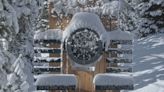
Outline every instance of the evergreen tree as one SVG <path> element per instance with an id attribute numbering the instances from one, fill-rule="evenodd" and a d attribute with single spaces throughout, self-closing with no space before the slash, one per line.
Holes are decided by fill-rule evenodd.
<path id="1" fill-rule="evenodd" d="M 35 25 L 37 21 L 39 13 L 39 6 L 41 6 L 43 2 L 42 0 L 0 0 L 0 40 L 6 40 L 5 44 L 7 45 L 7 42 L 8 44 L 9 45 L 4 48 L 3 42 L 4 44 L 4 42 L 0 41 L 0 68 L 0 76 L 4 79 L 0 79 L 0 91 L 3 92 L 31 92 L 33 88 L 33 76 L 31 73 L 32 68 L 31 63 L 33 56 L 33 49 L 32 51 L 33 45 L 33 30 L 34 32 L 36 26 Z M 12 65 L 14 64 L 15 66 Z"/>
<path id="2" fill-rule="evenodd" d="M 162 0 L 127 0 L 130 5 L 134 8 L 135 12 L 136 19 L 135 20 L 133 15 L 131 18 L 132 18 L 135 25 L 136 25 L 136 29 L 133 31 L 136 33 L 140 36 L 142 37 L 159 32 L 163 32 L 164 28 L 164 1 Z M 130 14 L 129 15 L 130 17 Z"/>

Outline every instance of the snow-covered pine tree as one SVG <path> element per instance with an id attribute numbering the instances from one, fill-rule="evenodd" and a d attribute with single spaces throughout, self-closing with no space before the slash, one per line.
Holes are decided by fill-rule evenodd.
<path id="1" fill-rule="evenodd" d="M 30 92 L 32 87 L 33 75 L 32 77 L 31 71 L 32 67 L 31 66 L 31 61 L 33 57 L 33 49 L 32 51 L 33 43 L 33 32 L 35 29 L 35 25 L 33 24 L 36 24 L 39 13 L 39 6 L 41 6 L 43 2 L 41 1 L 43 0 L 0 0 L 0 39 L 5 40 L 5 44 L 8 43 L 8 47 L 7 45 L 4 50 L 4 48 L 2 48 L 3 45 L 0 45 L 0 72 L 1 79 L 0 84 L 0 91 L 3 92 Z M 12 66 L 16 61 L 20 61 L 19 62 L 14 69 Z M 22 54 L 21 58 L 18 60 L 15 59 L 21 54 Z M 12 80 L 9 78 L 15 78 L 14 80 L 12 79 Z M 21 68 L 19 64 L 20 62 L 21 64 Z M 27 77 L 26 74 L 30 76 Z M 4 43 L 0 42 L 0 44 Z M 24 66 L 23 68 L 22 66 L 23 64 Z"/>
<path id="2" fill-rule="evenodd" d="M 132 6 L 129 2 L 128 0 L 119 0 L 122 2 L 122 6 L 127 7 L 123 9 L 120 9 L 119 15 L 119 19 L 120 23 L 119 25 L 122 30 L 125 31 L 130 31 L 131 32 L 135 30 L 136 28 L 135 22 L 138 16 L 136 13 L 135 8 L 134 10 L 134 6 L 133 8 Z"/>
<path id="3" fill-rule="evenodd" d="M 131 17 L 131 19 L 132 17 L 134 22 L 136 26 L 135 34 L 136 33 L 141 37 L 147 36 L 147 35 L 156 33 L 157 32 L 163 32 L 164 28 L 164 1 L 162 0 L 126 0 L 128 1 L 130 5 L 134 7 L 136 19 L 133 18 L 134 16 Z"/>
<path id="4" fill-rule="evenodd" d="M 7 81 L 7 76 L 12 73 L 12 71 L 11 66 L 13 62 L 14 64 L 14 60 L 17 58 L 9 52 L 4 50 L 3 51 L 1 47 L 0 50 L 0 92 L 10 92 L 6 90 L 9 89 L 7 85 L 8 79 Z"/>
<path id="5" fill-rule="evenodd" d="M 35 31 L 44 31 L 48 30 L 48 26 L 49 28 L 48 23 L 48 17 L 49 19 L 48 12 L 48 1 L 46 0 L 42 3 L 42 7 L 40 7 L 40 13 L 37 19 L 36 27 Z"/>

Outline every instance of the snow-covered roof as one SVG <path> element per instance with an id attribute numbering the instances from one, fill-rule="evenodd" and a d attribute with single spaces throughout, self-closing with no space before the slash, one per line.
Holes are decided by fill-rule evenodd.
<path id="1" fill-rule="evenodd" d="M 106 31 L 102 23 L 101 22 L 101 21 L 98 16 L 99 15 L 97 15 L 93 13 L 84 12 L 80 12 L 75 14 L 70 22 L 70 23 L 66 29 L 65 30 L 63 34 L 63 38 L 64 40 L 70 36 L 70 34 L 80 28 L 89 28 L 96 31 L 100 36 Z"/>
<path id="2" fill-rule="evenodd" d="M 41 39 L 48 40 L 62 40 L 62 30 L 60 29 L 49 29 L 49 30 L 41 32 L 36 32 L 34 36 L 34 39 L 39 40 L 43 40 Z"/>
<path id="3" fill-rule="evenodd" d="M 107 73 L 103 73 L 101 74 L 97 74 L 94 78 L 93 82 L 95 85 L 104 86 L 110 86 L 117 85 L 115 86 L 129 85 L 133 85 L 133 77 L 129 74 L 119 74 L 109 73 L 111 74 Z"/>
<path id="4" fill-rule="evenodd" d="M 36 81 L 35 84 L 37 86 L 64 86 L 77 85 L 77 80 L 75 75 L 71 74 L 43 74 L 38 76 Z"/>

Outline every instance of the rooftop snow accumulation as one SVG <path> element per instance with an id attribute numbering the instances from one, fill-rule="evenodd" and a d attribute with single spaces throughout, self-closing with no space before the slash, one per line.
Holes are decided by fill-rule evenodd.
<path id="1" fill-rule="evenodd" d="M 36 81 L 35 84 L 37 86 L 64 86 L 77 85 L 77 79 L 75 75 L 71 74 L 43 74 L 38 76 Z"/>
<path id="2" fill-rule="evenodd" d="M 93 82 L 95 85 L 104 86 L 110 86 L 114 85 L 118 86 L 127 85 L 133 85 L 133 77 L 129 74 L 130 75 L 126 74 L 119 74 L 109 73 L 111 74 L 107 73 L 102 73 L 104 74 L 97 74 L 94 78 Z"/>
<path id="3" fill-rule="evenodd" d="M 102 23 L 101 22 L 101 21 L 98 16 L 99 15 L 97 15 L 93 13 L 84 12 L 80 12 L 75 14 L 70 22 L 70 23 L 66 29 L 65 30 L 63 34 L 63 40 L 67 39 L 70 35 L 70 34 L 80 28 L 88 28 L 94 30 L 99 34 L 102 39 L 103 39 L 103 33 L 106 32 L 106 31 Z"/>
<path id="4" fill-rule="evenodd" d="M 118 30 L 109 31 L 111 32 L 107 32 L 103 35 L 105 36 L 106 48 L 107 49 L 110 43 L 110 40 L 133 40 L 133 36 L 130 32 L 126 31 L 121 31 L 121 29 L 116 29 Z"/>
<path id="5" fill-rule="evenodd" d="M 43 32 L 39 31 L 41 32 L 36 32 L 34 36 L 34 39 L 39 40 L 43 40 L 41 39 L 48 40 L 60 40 L 61 42 L 62 38 L 62 34 L 63 36 L 62 31 L 61 29 L 50 29 L 46 31 L 41 31 Z"/>

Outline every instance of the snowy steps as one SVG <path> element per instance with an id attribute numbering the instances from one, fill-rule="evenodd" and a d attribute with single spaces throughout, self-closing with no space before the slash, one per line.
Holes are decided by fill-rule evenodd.
<path id="1" fill-rule="evenodd" d="M 77 81 L 76 76 L 72 74 L 62 74 L 62 68 L 63 70 L 62 63 L 62 47 L 61 49 L 62 44 L 61 39 L 58 39 L 63 37 L 56 34 L 61 34 L 62 31 L 60 29 L 60 31 L 56 29 L 57 30 L 50 30 L 43 32 L 41 32 L 35 36 L 33 37 L 35 38 L 34 41 L 36 47 L 34 47 L 34 53 L 36 53 L 33 62 L 36 66 L 35 65 L 32 71 L 34 75 L 35 79 L 35 82 L 36 90 L 74 90 L 76 89 Z M 45 53 L 51 55 L 51 57 L 42 57 L 42 55 L 40 55 Z M 48 63 L 50 65 L 47 65 Z M 44 65 L 45 63 L 46 65 Z"/>
<path id="2" fill-rule="evenodd" d="M 94 85 L 96 90 L 132 90 L 133 88 L 133 79 L 131 75 L 128 76 L 126 73 L 127 72 L 132 72 L 132 68 L 130 67 L 108 67 L 107 69 L 106 67 L 106 72 L 110 74 L 104 74 L 100 75 L 102 76 L 106 76 L 106 78 L 102 77 L 97 78 L 96 76 L 101 76 L 99 75 L 100 74 L 95 75 L 93 82 Z M 48 76 L 49 74 L 45 75 L 47 76 L 46 78 L 38 77 L 36 80 L 36 89 L 39 90 L 75 90 L 76 88 L 76 82 L 74 85 L 67 83 L 66 79 L 65 82 L 62 77 L 58 78 L 60 79 L 54 77 L 53 79 L 49 78 Z M 34 74 L 38 74 L 43 75 L 46 73 L 61 73 L 61 67 L 47 67 L 44 66 L 40 67 L 35 67 L 34 70 Z M 58 57 L 35 57 L 34 62 L 37 63 L 45 63 L 52 62 L 61 63 L 62 59 Z M 132 63 L 132 59 L 128 58 L 110 57 L 106 59 L 106 62 L 110 64 L 116 63 Z M 116 54 L 132 54 L 132 50 L 130 49 L 125 49 L 109 48 L 107 53 Z M 38 53 L 54 53 L 58 52 L 58 54 L 62 54 L 60 53 L 62 52 L 56 51 L 58 49 L 50 48 L 34 48 L 35 52 Z M 124 41 L 119 42 L 119 40 L 113 40 L 113 44 L 131 44 L 132 41 L 127 41 L 127 42 L 123 40 Z M 43 82 L 43 79 L 46 80 L 52 79 L 50 80 L 57 84 L 50 84 L 52 83 L 41 85 L 43 84 L 38 81 Z M 120 84 L 107 82 L 106 84 L 101 85 L 101 83 L 98 81 L 108 81 L 106 80 L 110 81 L 112 80 L 117 82 L 120 83 Z M 70 75 L 68 74 L 63 74 L 62 76 L 66 78 L 68 78 L 64 75 Z M 59 82 L 60 82 L 63 81 L 62 84 L 58 85 Z M 127 84 L 121 84 L 123 82 L 124 83 L 128 82 Z M 111 75 L 112 72 L 115 75 Z M 77 82 L 76 78 L 74 78 L 76 81 Z M 70 80 L 69 77 L 68 80 Z M 121 75 L 119 74 L 122 73 Z M 125 78 L 123 77 L 126 76 Z M 70 85 L 65 85 L 68 84 Z M 59 79 L 60 81 L 58 81 Z M 98 84 L 100 83 L 100 85 Z M 55 74 L 54 75 L 55 77 Z"/>
<path id="3" fill-rule="evenodd" d="M 95 86 L 95 90 L 101 90 L 99 91 L 106 90 L 133 90 L 134 88 L 133 78 L 132 73 L 131 73 L 133 69 L 131 65 L 132 61 L 133 61 L 132 58 L 133 51 L 132 48 L 133 44 L 133 40 L 131 39 L 120 39 L 116 38 L 114 39 L 110 39 L 110 43 L 106 51 L 107 56 L 106 61 L 106 62 L 108 65 L 106 69 L 106 73 L 102 73 L 95 75 L 93 82 Z"/>
<path id="4" fill-rule="evenodd" d="M 61 53 L 61 49 L 57 48 L 43 48 L 35 47 L 34 50 L 35 53 L 45 53 L 56 54 L 60 54 Z"/>
<path id="5" fill-rule="evenodd" d="M 106 68 L 106 72 L 111 73 L 115 73 L 128 72 L 132 72 L 132 67 L 130 66 L 126 66 L 124 65 L 131 64 L 132 62 L 132 57 L 133 49 L 132 51 L 133 39 L 132 41 L 131 37 L 128 39 L 120 38 L 118 39 L 114 38 L 116 39 L 111 39 L 110 42 L 110 46 L 108 46 L 107 53 L 107 55 L 109 55 L 106 60 L 106 62 L 110 65 Z M 121 63 L 124 66 L 120 66 Z M 125 40 L 122 40 L 123 39 Z M 112 66 L 113 65 L 115 66 Z"/>

